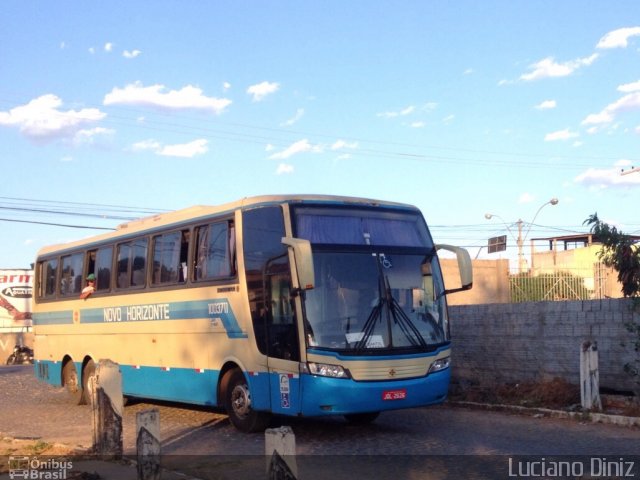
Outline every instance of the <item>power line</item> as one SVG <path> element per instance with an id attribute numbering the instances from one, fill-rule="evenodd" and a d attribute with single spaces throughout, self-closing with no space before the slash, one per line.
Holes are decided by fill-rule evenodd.
<path id="1" fill-rule="evenodd" d="M 224 123 L 207 118 L 207 124 L 221 125 L 221 128 L 202 127 L 202 119 L 170 112 L 154 111 L 155 116 L 168 117 L 171 121 L 146 119 L 142 123 L 130 116 L 109 114 L 102 122 L 117 125 L 134 125 L 139 128 L 188 135 L 202 135 L 208 138 L 214 138 L 234 142 L 260 144 L 274 144 L 280 147 L 289 147 L 292 141 L 291 137 L 302 135 L 317 138 L 339 139 L 371 145 L 386 145 L 392 148 L 389 152 L 378 148 L 365 148 L 349 149 L 351 156 L 364 156 L 378 158 L 402 158 L 407 160 L 462 164 L 504 166 L 516 166 L 536 168 L 547 168 L 550 164 L 555 168 L 576 169 L 592 167 L 592 163 L 577 163 L 576 160 L 590 161 L 610 161 L 618 159 L 613 157 L 552 155 L 541 153 L 509 152 L 436 145 L 421 145 L 370 139 L 348 136 L 261 126 L 244 123 Z M 146 116 L 149 110 L 139 110 L 123 107 L 110 107 L 114 109 Z M 279 140 L 263 134 L 247 133 L 247 130 L 271 133 L 285 136 Z M 457 152 L 461 155 L 445 155 L 422 152 L 431 150 Z M 496 159 L 478 158 L 479 155 L 507 156 L 507 159 Z M 418 149 L 418 153 L 398 150 L 397 147 L 412 149 Z M 19 105 L 19 103 L 0 99 L 0 102 L 11 105 Z M 547 162 L 521 160 L 517 159 L 548 159 Z M 190 125 L 184 122 L 196 122 L 198 126 Z M 462 154 L 473 155 L 467 158 Z M 232 129 L 241 128 L 240 132 Z"/>
<path id="2" fill-rule="evenodd" d="M 58 223 L 44 222 L 33 221 L 12 219 L 0 218 L 0 221 L 13 222 L 19 223 L 34 224 L 54 226 L 72 228 L 83 229 L 106 230 L 112 231 L 117 229 L 114 228 L 90 226 L 80 225 L 62 224 Z"/>

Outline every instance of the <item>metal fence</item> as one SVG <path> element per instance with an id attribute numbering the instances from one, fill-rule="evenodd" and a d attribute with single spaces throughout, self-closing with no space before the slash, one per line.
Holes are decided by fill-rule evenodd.
<path id="1" fill-rule="evenodd" d="M 553 268 L 548 267 L 537 269 L 532 269 L 526 272 L 510 274 L 509 280 L 511 303 L 525 302 L 552 301 L 588 300 L 607 298 L 609 289 L 608 282 L 611 277 L 610 270 L 601 263 L 596 263 L 591 265 L 580 267 L 557 266 Z"/>

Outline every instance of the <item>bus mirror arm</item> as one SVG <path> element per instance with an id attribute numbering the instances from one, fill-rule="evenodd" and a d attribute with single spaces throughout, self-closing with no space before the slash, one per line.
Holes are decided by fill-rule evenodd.
<path id="1" fill-rule="evenodd" d="M 298 292 L 313 289 L 315 285 L 315 277 L 311 245 L 309 240 L 291 237 L 282 237 L 281 242 L 285 245 L 292 248 L 294 256 L 298 280 L 298 286 L 293 290 Z"/>
<path id="2" fill-rule="evenodd" d="M 455 253 L 458 265 L 461 283 L 461 288 L 447 289 L 442 293 L 445 295 L 471 289 L 473 284 L 473 279 L 472 264 L 470 256 L 467 250 L 459 247 L 443 244 L 436 245 L 436 250 L 446 250 Z"/>

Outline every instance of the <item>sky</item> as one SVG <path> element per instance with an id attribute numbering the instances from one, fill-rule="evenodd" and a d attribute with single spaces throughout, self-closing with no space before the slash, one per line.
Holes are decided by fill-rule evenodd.
<path id="1" fill-rule="evenodd" d="M 593 213 L 627 233 L 639 234 L 640 166 L 640 1 L 552 0 L 288 1 L 45 1 L 3 0 L 0 5 L 0 268 L 28 268 L 42 246 L 88 237 L 133 218 L 199 204 L 216 205 L 253 195 L 311 193 L 356 196 L 409 203 L 420 207 L 437 242 L 465 246 L 475 258 L 515 258 L 518 219 L 526 240 L 588 231 L 582 222 Z M 507 252 L 487 253 L 488 238 L 507 234 Z"/>

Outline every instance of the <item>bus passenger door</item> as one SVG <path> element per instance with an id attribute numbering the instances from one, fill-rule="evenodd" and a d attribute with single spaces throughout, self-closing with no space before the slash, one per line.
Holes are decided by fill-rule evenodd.
<path id="1" fill-rule="evenodd" d="M 290 274 L 286 263 L 287 271 L 271 271 L 268 275 L 266 296 L 270 303 L 267 308 L 268 368 L 270 376 L 270 385 L 271 407 L 274 413 L 289 415 L 296 415 L 301 411 L 299 364 L 300 358 L 297 325 L 294 304 L 291 294 L 291 287 Z"/>

